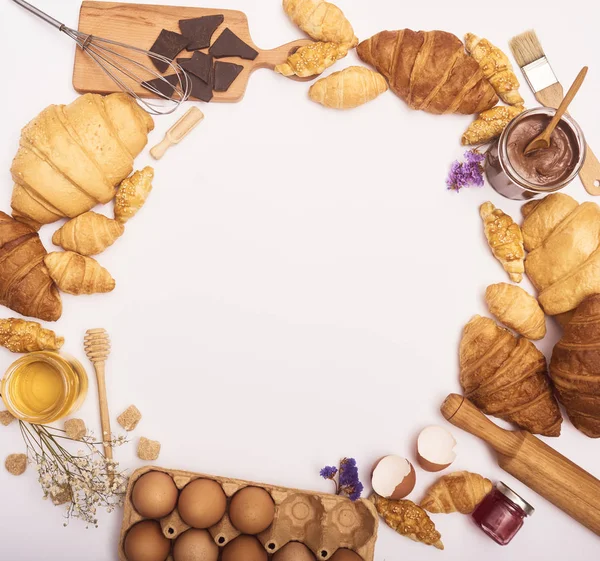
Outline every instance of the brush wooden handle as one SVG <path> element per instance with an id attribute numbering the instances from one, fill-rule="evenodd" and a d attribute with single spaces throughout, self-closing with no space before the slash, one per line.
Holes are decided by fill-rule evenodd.
<path id="1" fill-rule="evenodd" d="M 96 374 L 98 389 L 99 404 L 102 436 L 102 440 L 104 448 L 104 454 L 107 459 L 113 459 L 113 450 L 110 441 L 112 440 L 112 436 L 107 398 L 105 375 L 105 362 L 96 362 L 94 365 Z"/>
<path id="2" fill-rule="evenodd" d="M 491 421 L 467 399 L 457 394 L 450 394 L 441 406 L 442 415 L 452 424 L 488 442 L 498 452 L 498 463 L 503 469 L 595 533 L 600 536 L 600 481 L 534 436 L 525 431 L 508 431 L 500 428 Z"/>
<path id="3" fill-rule="evenodd" d="M 579 175 L 584 187 L 589 194 L 595 196 L 600 195 L 600 162 L 593 152 L 588 143 L 587 148 L 586 158 Z M 544 106 L 554 108 L 558 108 L 564 96 L 563 87 L 557 83 L 540 91 L 535 94 L 536 99 Z"/>

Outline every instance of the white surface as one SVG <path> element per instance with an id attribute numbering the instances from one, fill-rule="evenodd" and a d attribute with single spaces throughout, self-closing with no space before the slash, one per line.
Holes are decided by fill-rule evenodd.
<path id="1" fill-rule="evenodd" d="M 414 459 L 415 436 L 425 425 L 443 422 L 437 409 L 447 393 L 458 390 L 457 347 L 462 326 L 474 313 L 484 313 L 483 295 L 486 285 L 508 279 L 485 245 L 478 213 L 478 204 L 489 199 L 517 217 L 520 205 L 497 196 L 488 186 L 455 194 L 445 190 L 444 179 L 451 161 L 463 153 L 458 141 L 470 117 L 439 117 L 411 111 L 391 93 L 353 112 L 329 111 L 307 100 L 307 86 L 262 70 L 253 75 L 244 101 L 235 105 L 202 105 L 206 121 L 156 165 L 155 188 L 144 210 L 127 225 L 126 235 L 98 259 L 118 279 L 115 293 L 96 297 L 64 297 L 64 315 L 55 328 L 68 339 L 64 349 L 85 361 L 81 342 L 86 328 L 103 326 L 111 333 L 114 349 L 108 364 L 108 392 L 113 418 L 133 402 L 145 415 L 129 445 L 116 451 L 122 465 L 134 469 L 143 464 L 134 455 L 140 435 L 162 441 L 161 465 L 329 491 L 329 483 L 319 479 L 318 470 L 346 455 L 355 456 L 366 481 L 373 461 L 389 453 Z M 443 29 L 459 34 L 474 31 L 507 49 L 509 38 L 535 25 L 558 76 L 566 87 L 584 63 L 592 70 L 571 110 L 600 154 L 596 95 L 600 87 L 596 21 L 584 0 L 478 4 L 464 0 L 416 2 L 339 0 L 361 39 L 386 28 Z M 600 539 L 498 468 L 490 452 L 480 441 L 456 429 L 458 458 L 453 468 L 472 470 L 506 482 L 537 508 L 508 550 L 496 545 L 460 515 L 434 516 L 446 547 L 444 553 L 404 539 L 381 525 L 376 561 L 514 559 L 598 559 Z M 3 210 L 8 210 L 12 185 L 8 171 L 17 148 L 20 129 L 47 104 L 69 102 L 76 96 L 70 85 L 73 51 L 69 40 L 4 0 L 0 20 L 0 50 L 4 55 L 4 77 L 0 97 L 3 114 L 0 132 Z M 100 528 L 87 530 L 76 520 L 63 529 L 62 511 L 43 501 L 32 469 L 17 480 L 0 468 L 0 559 L 115 560 L 120 513 L 100 517 Z M 265 49 L 302 36 L 286 19 L 278 0 L 211 0 L 212 6 L 242 9 L 248 14 L 252 36 Z M 550 443 L 599 477 L 600 442 L 582 436 L 565 420 L 562 436 Z M 76 25 L 79 0 L 36 0 L 37 4 L 71 25 Z M 0 428 L 0 456 L 24 450 L 17 427 Z M 80 415 L 98 430 L 96 395 L 93 389 Z M 157 144 L 176 118 L 159 118 L 149 145 Z M 436 476 L 417 470 L 416 501 Z M 553 329 L 540 347 L 549 355 L 558 333 Z M 566 191 L 580 200 L 587 198 L 578 180 Z M 0 354 L 2 371 L 16 357 L 3 350 Z M 154 164 L 145 150 L 135 165 Z M 356 62 L 354 54 L 336 65 L 337 70 Z M 48 248 L 54 227 L 42 230 Z M 533 95 L 522 87 L 528 105 L 534 105 Z"/>

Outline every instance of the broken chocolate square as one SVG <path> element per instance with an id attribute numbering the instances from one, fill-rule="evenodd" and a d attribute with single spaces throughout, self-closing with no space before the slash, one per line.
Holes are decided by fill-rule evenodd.
<path id="1" fill-rule="evenodd" d="M 188 75 L 191 82 L 191 92 L 190 96 L 205 102 L 209 102 L 213 96 L 212 82 L 207 84 L 203 81 L 194 75 L 190 73 Z"/>
<path id="2" fill-rule="evenodd" d="M 189 39 L 177 33 L 163 29 L 155 42 L 149 50 L 153 53 L 164 57 L 171 61 L 188 45 Z M 169 64 L 161 60 L 150 57 L 154 65 L 160 72 L 164 72 L 169 68 Z"/>
<path id="3" fill-rule="evenodd" d="M 178 64 L 185 70 L 199 78 L 208 84 L 212 83 L 213 57 L 204 53 L 198 51 L 190 58 L 185 59 L 181 58 L 177 59 Z"/>
<path id="4" fill-rule="evenodd" d="M 175 93 L 174 87 L 180 87 L 179 81 L 179 77 L 176 73 L 165 77 L 142 82 L 141 86 L 158 95 L 157 92 L 161 94 L 166 98 L 171 99 Z"/>
<path id="5" fill-rule="evenodd" d="M 220 61 L 216 61 L 214 69 L 214 90 L 218 92 L 224 92 L 228 90 L 231 85 L 242 71 L 244 66 L 232 63 Z"/>
<path id="6" fill-rule="evenodd" d="M 216 58 L 231 57 L 237 57 L 249 60 L 253 60 L 258 56 L 258 52 L 243 41 L 228 28 L 226 28 L 221 34 L 210 48 L 208 52 Z"/>
<path id="7" fill-rule="evenodd" d="M 180 30 L 184 36 L 188 38 L 190 42 L 186 47 L 188 51 L 192 51 L 209 47 L 212 36 L 218 27 L 224 22 L 224 15 L 212 15 L 179 21 Z"/>

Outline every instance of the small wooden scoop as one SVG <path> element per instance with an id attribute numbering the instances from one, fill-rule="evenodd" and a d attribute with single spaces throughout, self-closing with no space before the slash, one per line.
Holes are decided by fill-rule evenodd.
<path id="1" fill-rule="evenodd" d="M 167 150 L 172 146 L 179 143 L 184 138 L 204 119 L 204 115 L 201 110 L 196 107 L 191 107 L 184 116 L 179 119 L 167 132 L 163 140 L 157 145 L 150 150 L 150 154 L 154 159 L 159 160 L 163 157 Z"/>
<path id="2" fill-rule="evenodd" d="M 527 155 L 534 151 L 549 148 L 551 143 L 551 135 L 567 110 L 571 102 L 574 98 L 581 86 L 587 74 L 588 68 L 587 66 L 581 70 L 556 111 L 554 116 L 544 131 L 530 142 L 525 149 L 524 154 Z"/>

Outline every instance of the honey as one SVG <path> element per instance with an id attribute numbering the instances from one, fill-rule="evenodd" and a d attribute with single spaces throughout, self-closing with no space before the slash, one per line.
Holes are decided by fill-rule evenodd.
<path id="1" fill-rule="evenodd" d="M 7 408 L 14 416 L 22 420 L 38 424 L 51 423 L 72 413 L 82 404 L 87 393 L 88 383 L 87 375 L 81 364 L 72 357 L 52 352 L 38 352 L 29 354 L 14 362 L 3 377 L 1 388 L 2 397 Z"/>

